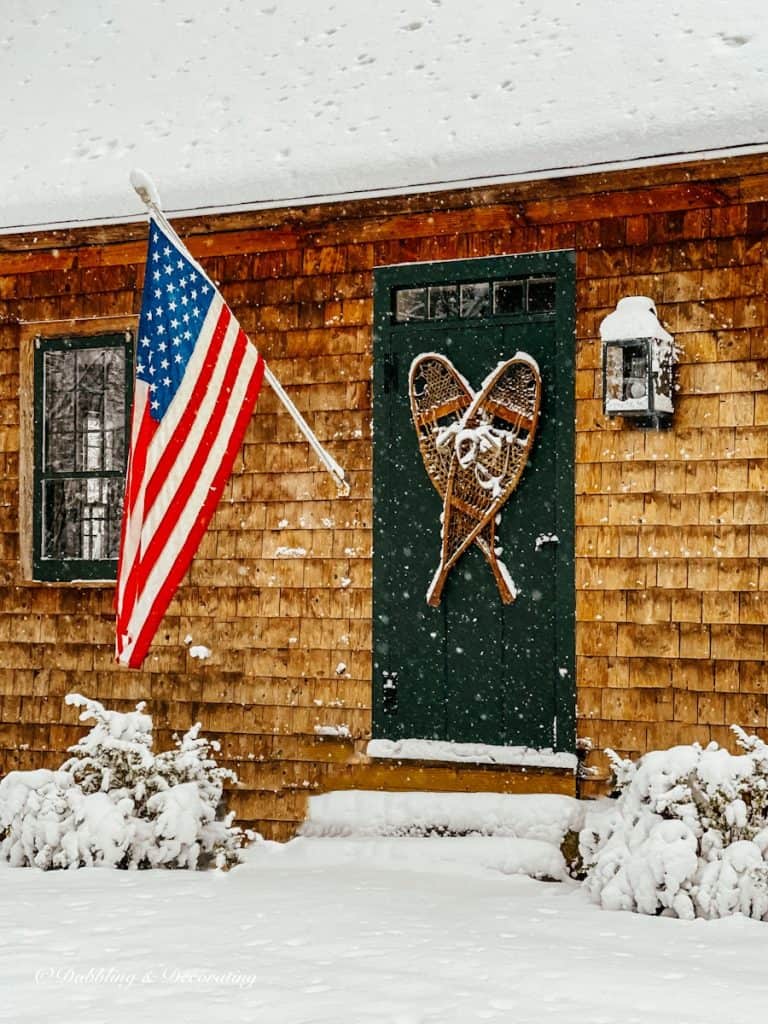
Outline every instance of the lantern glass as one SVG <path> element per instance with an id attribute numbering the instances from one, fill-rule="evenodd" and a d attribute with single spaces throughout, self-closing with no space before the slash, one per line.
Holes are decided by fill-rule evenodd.
<path id="1" fill-rule="evenodd" d="M 605 388 L 604 393 L 605 412 L 609 414 L 645 413 L 650 410 L 650 356 L 646 338 L 629 342 L 607 342 L 604 347 Z"/>

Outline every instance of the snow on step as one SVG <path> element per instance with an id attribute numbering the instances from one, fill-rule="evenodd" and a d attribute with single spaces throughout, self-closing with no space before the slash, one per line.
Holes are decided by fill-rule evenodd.
<path id="1" fill-rule="evenodd" d="M 308 814 L 299 834 L 306 837 L 371 836 L 413 836 L 439 834 L 494 836 L 543 841 L 558 847 L 567 831 L 581 829 L 584 815 L 584 804 L 572 797 L 554 794 L 533 794 L 394 792 L 353 790 L 327 793 L 310 798 Z"/>
<path id="2" fill-rule="evenodd" d="M 286 844 L 264 843 L 251 847 L 246 856 L 246 863 L 257 868 L 263 864 L 293 867 L 305 865 L 314 869 L 346 866 L 363 869 L 426 872 L 431 874 L 484 876 L 491 872 L 507 875 L 523 875 L 539 879 L 564 880 L 567 876 L 564 858 L 557 846 L 543 840 L 474 835 L 458 837 L 393 837 L 297 838 Z"/>

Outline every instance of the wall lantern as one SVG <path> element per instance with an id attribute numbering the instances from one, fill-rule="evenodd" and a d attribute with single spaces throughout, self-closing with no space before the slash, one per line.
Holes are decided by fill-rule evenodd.
<path id="1" fill-rule="evenodd" d="M 614 312 L 605 317 L 600 326 L 603 360 L 603 401 L 605 414 L 610 417 L 619 415 L 631 420 L 635 426 L 659 428 L 671 426 L 673 413 L 674 366 L 676 359 L 674 339 L 660 324 L 654 302 L 648 297 L 633 296 L 620 299 Z"/>

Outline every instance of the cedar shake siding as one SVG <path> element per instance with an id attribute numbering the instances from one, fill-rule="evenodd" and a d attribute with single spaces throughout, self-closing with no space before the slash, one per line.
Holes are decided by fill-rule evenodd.
<path id="1" fill-rule="evenodd" d="M 575 598 L 577 735 L 593 740 L 594 793 L 606 771 L 603 746 L 634 756 L 652 748 L 711 739 L 728 745 L 731 722 L 767 735 L 768 513 L 768 323 L 766 255 L 768 156 L 755 156 L 446 192 L 173 221 L 316 433 L 348 474 L 352 495 L 342 499 L 266 383 L 219 508 L 140 672 L 121 670 L 113 660 L 112 585 L 31 582 L 31 354 L 36 336 L 91 335 L 136 327 L 147 232 L 140 224 L 0 236 L 0 772 L 57 765 L 82 730 L 62 696 L 73 689 L 125 710 L 146 698 L 161 746 L 196 720 L 222 743 L 222 759 L 241 776 L 231 802 L 241 820 L 276 838 L 287 838 L 304 815 L 307 793 L 354 787 L 573 791 L 573 778 L 554 771 L 372 762 L 365 757 L 372 707 L 372 366 L 373 268 L 394 264 L 570 249 L 576 256 Z M 648 295 L 682 351 L 672 429 L 651 432 L 603 415 L 599 323 L 626 295 Z M 186 636 L 213 650 L 207 661 L 190 658 Z M 315 726 L 348 726 L 350 738 L 317 736 Z"/>

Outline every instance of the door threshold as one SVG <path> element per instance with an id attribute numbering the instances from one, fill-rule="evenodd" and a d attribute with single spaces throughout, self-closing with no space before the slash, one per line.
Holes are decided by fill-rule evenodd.
<path id="1" fill-rule="evenodd" d="M 549 793 L 575 796 L 577 789 L 577 771 L 568 768 L 523 766 L 506 764 L 476 764 L 463 762 L 407 759 L 377 758 L 361 755 L 356 763 L 349 765 L 346 773 L 339 773 L 328 779 L 330 789 L 350 789 L 440 792 Z"/>

